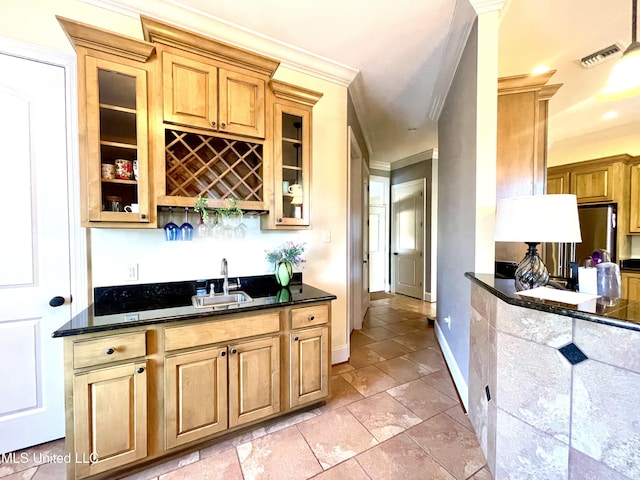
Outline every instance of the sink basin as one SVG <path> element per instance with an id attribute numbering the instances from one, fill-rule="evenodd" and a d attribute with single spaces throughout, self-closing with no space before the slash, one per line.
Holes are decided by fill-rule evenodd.
<path id="1" fill-rule="evenodd" d="M 245 292 L 241 291 L 237 291 L 226 295 L 222 294 L 206 295 L 196 295 L 192 297 L 192 303 L 195 308 L 227 307 L 251 302 L 254 300 Z"/>

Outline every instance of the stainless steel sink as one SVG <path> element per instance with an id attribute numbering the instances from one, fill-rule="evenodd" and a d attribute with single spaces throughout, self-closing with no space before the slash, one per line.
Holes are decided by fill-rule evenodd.
<path id="1" fill-rule="evenodd" d="M 248 303 L 253 301 L 253 298 L 243 291 L 237 291 L 226 295 L 222 294 L 206 295 L 196 295 L 192 297 L 192 305 L 196 308 L 226 307 Z"/>

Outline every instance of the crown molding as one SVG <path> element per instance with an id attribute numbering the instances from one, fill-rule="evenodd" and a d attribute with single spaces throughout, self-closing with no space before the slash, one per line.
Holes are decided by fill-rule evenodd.
<path id="1" fill-rule="evenodd" d="M 371 170 L 390 171 L 392 166 L 388 163 L 377 161 L 370 161 L 370 162 L 369 166 Z"/>
<path id="2" fill-rule="evenodd" d="M 418 153 L 394 162 L 390 165 L 392 171 L 424 161 L 429 160 L 438 160 L 438 152 L 437 148 L 433 148 Z"/>
<path id="3" fill-rule="evenodd" d="M 364 99 L 364 85 L 362 79 L 362 77 L 359 72 L 348 87 L 348 91 L 351 97 L 356 114 L 361 128 L 369 158 L 373 156 L 372 141 L 373 132 L 370 127 L 369 117 L 366 110 L 366 103 Z"/>
<path id="4" fill-rule="evenodd" d="M 339 63 L 250 30 L 197 9 L 185 7 L 171 0 L 80 0 L 86 3 L 108 10 L 135 18 L 142 16 L 171 24 L 199 35 L 265 56 L 278 59 L 281 66 L 346 87 L 351 83 L 358 73 L 357 69 Z"/>
<path id="5" fill-rule="evenodd" d="M 477 14 L 481 14 L 490 12 L 502 9 L 507 1 L 508 0 L 469 0 L 469 2 Z"/>

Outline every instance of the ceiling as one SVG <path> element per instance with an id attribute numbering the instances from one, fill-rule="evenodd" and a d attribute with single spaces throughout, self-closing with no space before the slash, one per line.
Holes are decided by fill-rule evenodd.
<path id="1" fill-rule="evenodd" d="M 280 45 L 301 55 L 324 61 L 351 79 L 350 90 L 373 162 L 391 163 L 437 147 L 437 118 L 470 25 L 475 13 L 471 5 L 496 4 L 495 0 L 383 0 L 232 0 L 102 0 L 106 3 L 121 5 L 153 16 L 178 18 L 176 12 L 207 16 L 217 22 L 218 30 L 227 26 L 261 39 L 262 43 Z M 594 100 L 595 94 L 604 83 L 614 60 L 586 70 L 575 60 L 615 42 L 621 42 L 625 47 L 630 43 L 631 6 L 629 0 L 508 0 L 501 14 L 499 38 L 499 76 L 529 73 L 537 64 L 544 64 L 557 71 L 549 83 L 564 83 L 550 103 L 549 139 L 552 143 L 601 129 L 619 128 L 623 124 L 638 123 L 640 115 L 640 98 L 607 104 Z M 601 115 L 614 108 L 620 112 L 618 118 L 605 122 L 600 120 Z"/>

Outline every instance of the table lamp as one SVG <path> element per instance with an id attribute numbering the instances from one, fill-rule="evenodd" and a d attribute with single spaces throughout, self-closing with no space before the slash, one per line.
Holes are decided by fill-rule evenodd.
<path id="1" fill-rule="evenodd" d="M 546 285 L 549 279 L 549 274 L 547 269 L 539 255 L 536 247 L 539 243 L 550 242 L 558 242 L 577 243 L 582 241 L 579 222 L 576 195 L 539 195 L 505 198 L 497 201 L 496 210 L 496 220 L 494 240 L 501 242 L 523 242 L 529 246 L 525 256 L 517 267 L 515 274 L 515 286 L 517 291 L 531 289 Z"/>

